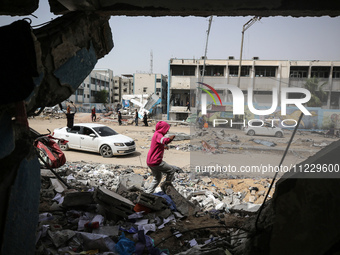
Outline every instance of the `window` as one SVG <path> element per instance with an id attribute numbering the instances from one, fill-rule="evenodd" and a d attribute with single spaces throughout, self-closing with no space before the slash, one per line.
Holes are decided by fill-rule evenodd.
<path id="1" fill-rule="evenodd" d="M 97 127 L 93 128 L 99 135 L 103 137 L 108 136 L 117 135 L 117 132 L 110 128 L 106 126 L 102 126 L 104 127 Z"/>
<path id="2" fill-rule="evenodd" d="M 251 126 L 255 127 L 256 126 L 260 126 L 264 125 L 264 122 L 256 121 L 252 121 L 251 124 Z"/>
<path id="3" fill-rule="evenodd" d="M 208 76 L 223 76 L 224 74 L 224 66 L 206 66 L 205 69 L 205 74 L 203 75 Z M 200 66 L 200 70 L 201 76 L 203 71 L 203 66 Z"/>
<path id="4" fill-rule="evenodd" d="M 277 67 L 273 66 L 256 66 L 255 69 L 255 77 L 276 77 L 276 71 Z"/>
<path id="5" fill-rule="evenodd" d="M 84 89 L 77 89 L 77 94 L 79 95 L 83 95 L 84 91 Z"/>
<path id="6" fill-rule="evenodd" d="M 119 81 L 115 80 L 114 83 L 117 83 Z"/>
<path id="7" fill-rule="evenodd" d="M 90 96 L 91 95 L 87 94 L 87 98 L 90 98 Z"/>
<path id="8" fill-rule="evenodd" d="M 171 67 L 171 71 L 173 76 L 194 76 L 195 74 L 195 66 L 188 66 L 182 65 L 176 66 L 178 65 L 174 65 L 172 66 Z"/>
<path id="9" fill-rule="evenodd" d="M 307 78 L 308 76 L 308 71 L 309 67 L 307 66 L 291 66 L 290 69 L 290 77 L 295 78 Z"/>
<path id="10" fill-rule="evenodd" d="M 127 88 L 126 87 L 123 91 L 123 92 L 127 92 Z"/>
<path id="11" fill-rule="evenodd" d="M 89 86 L 91 85 L 87 84 L 87 88 L 91 87 Z"/>
<path id="12" fill-rule="evenodd" d="M 147 87 L 143 87 L 143 92 L 147 92 Z"/>
<path id="13" fill-rule="evenodd" d="M 312 67 L 311 72 L 311 77 L 322 78 L 329 78 L 330 68 L 331 67 Z"/>
<path id="14" fill-rule="evenodd" d="M 161 79 L 159 78 L 157 78 L 156 81 L 157 83 L 161 83 Z"/>
<path id="15" fill-rule="evenodd" d="M 70 129 L 67 129 L 67 132 L 72 133 L 78 133 L 80 130 L 80 126 L 75 126 Z"/>
<path id="16" fill-rule="evenodd" d="M 240 76 L 243 77 L 249 77 L 250 75 L 251 66 L 241 66 L 241 72 Z M 238 77 L 238 72 L 239 66 L 229 66 L 229 77 Z"/>
<path id="17" fill-rule="evenodd" d="M 84 127 L 83 128 L 83 129 L 81 133 L 81 134 L 86 135 L 94 134 L 94 133 L 90 128 Z"/>
<path id="18" fill-rule="evenodd" d="M 156 92 L 161 92 L 161 88 L 156 88 Z"/>

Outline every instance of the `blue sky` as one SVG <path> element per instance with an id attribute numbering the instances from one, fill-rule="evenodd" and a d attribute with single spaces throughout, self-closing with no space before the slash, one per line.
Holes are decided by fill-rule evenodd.
<path id="1" fill-rule="evenodd" d="M 114 75 L 131 74 L 138 72 L 149 72 L 151 68 L 150 53 L 153 53 L 153 73 L 168 74 L 168 65 L 170 58 L 199 58 L 204 55 L 209 18 L 197 17 L 136 17 L 114 16 L 110 20 L 110 25 L 113 35 L 114 47 L 108 55 L 98 61 L 96 68 L 108 68 L 114 71 Z M 243 59 L 250 59 L 255 56 L 265 60 L 340 60 L 340 17 L 332 18 L 327 16 L 319 17 L 296 18 L 290 17 L 264 17 L 253 25 L 245 32 L 243 54 Z M 239 60 L 241 43 L 241 33 L 243 25 L 252 17 L 219 17 L 213 16 L 208 45 L 207 59 L 225 59 L 232 55 Z M 50 13 L 47 1 L 40 1 L 40 8 L 34 13 L 39 19 L 30 16 L 33 26 L 50 20 L 57 17 Z M 14 17 L 0 16 L 0 27 L 25 17 Z"/>

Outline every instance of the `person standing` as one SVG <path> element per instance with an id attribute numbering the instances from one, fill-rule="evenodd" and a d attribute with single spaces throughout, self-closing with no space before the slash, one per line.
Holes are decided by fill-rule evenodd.
<path id="1" fill-rule="evenodd" d="M 162 174 L 166 174 L 166 179 L 164 184 L 171 184 L 172 181 L 176 172 L 181 173 L 184 171 L 176 166 L 170 165 L 166 163 L 163 159 L 164 149 L 168 150 L 169 148 L 167 145 L 172 142 L 176 135 L 173 135 L 167 138 L 163 136 L 169 131 L 170 127 L 168 123 L 163 121 L 159 121 L 156 125 L 155 132 L 152 138 L 151 143 L 150 149 L 147 156 L 147 166 L 152 170 L 153 179 L 151 183 L 146 191 L 148 193 L 153 193 L 161 181 L 162 177 Z"/>
<path id="2" fill-rule="evenodd" d="M 72 103 L 74 107 L 74 111 L 75 112 L 71 113 L 71 108 L 69 105 L 67 108 L 67 112 L 65 113 L 67 120 L 67 125 L 68 129 L 69 129 L 73 128 L 74 122 L 74 118 L 76 111 L 77 113 L 77 109 L 76 107 L 71 100 L 71 105 Z"/>
<path id="3" fill-rule="evenodd" d="M 148 113 L 144 112 L 143 121 L 145 126 L 148 126 L 147 114 Z"/>
<path id="4" fill-rule="evenodd" d="M 119 125 L 122 125 L 122 116 L 120 111 L 118 111 L 118 121 Z"/>
<path id="5" fill-rule="evenodd" d="M 190 111 L 190 102 L 188 100 L 186 104 L 187 108 L 187 109 L 185 110 Z"/>
<path id="6" fill-rule="evenodd" d="M 95 122 L 96 120 L 96 109 L 94 106 L 92 109 L 91 116 L 92 122 Z"/>
<path id="7" fill-rule="evenodd" d="M 136 108 L 135 111 L 135 125 L 138 126 L 138 112 Z"/>

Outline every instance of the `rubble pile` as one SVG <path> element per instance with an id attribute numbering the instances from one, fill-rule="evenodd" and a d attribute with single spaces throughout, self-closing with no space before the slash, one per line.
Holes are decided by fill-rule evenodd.
<path id="1" fill-rule="evenodd" d="M 186 172 L 177 175 L 173 185 L 163 185 L 157 188 L 154 194 L 150 194 L 143 192 L 151 181 L 152 177 L 146 168 L 130 166 L 96 164 L 80 162 L 68 163 L 56 170 L 59 176 L 73 188 L 67 189 L 50 170 L 41 169 L 41 197 L 39 222 L 36 241 L 36 254 L 189 254 L 233 254 L 233 250 L 241 244 L 247 236 L 247 231 L 239 227 L 246 225 L 246 221 L 256 212 L 260 205 L 253 202 L 266 193 L 255 186 L 241 192 L 232 190 L 236 187 L 236 182 L 245 185 L 244 181 L 234 180 L 235 185 L 230 183 L 224 188 L 216 186 L 211 178 L 207 176 L 196 176 L 192 173 Z M 257 181 L 258 185 L 267 186 L 268 182 Z"/>

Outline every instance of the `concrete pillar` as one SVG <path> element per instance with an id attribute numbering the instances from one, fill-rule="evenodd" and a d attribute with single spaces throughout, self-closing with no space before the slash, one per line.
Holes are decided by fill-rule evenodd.
<path id="1" fill-rule="evenodd" d="M 331 62 L 331 65 L 329 79 L 328 81 L 329 85 L 329 89 L 327 101 L 327 109 L 330 109 L 331 107 L 331 95 L 332 91 L 333 79 L 333 62 Z"/>

